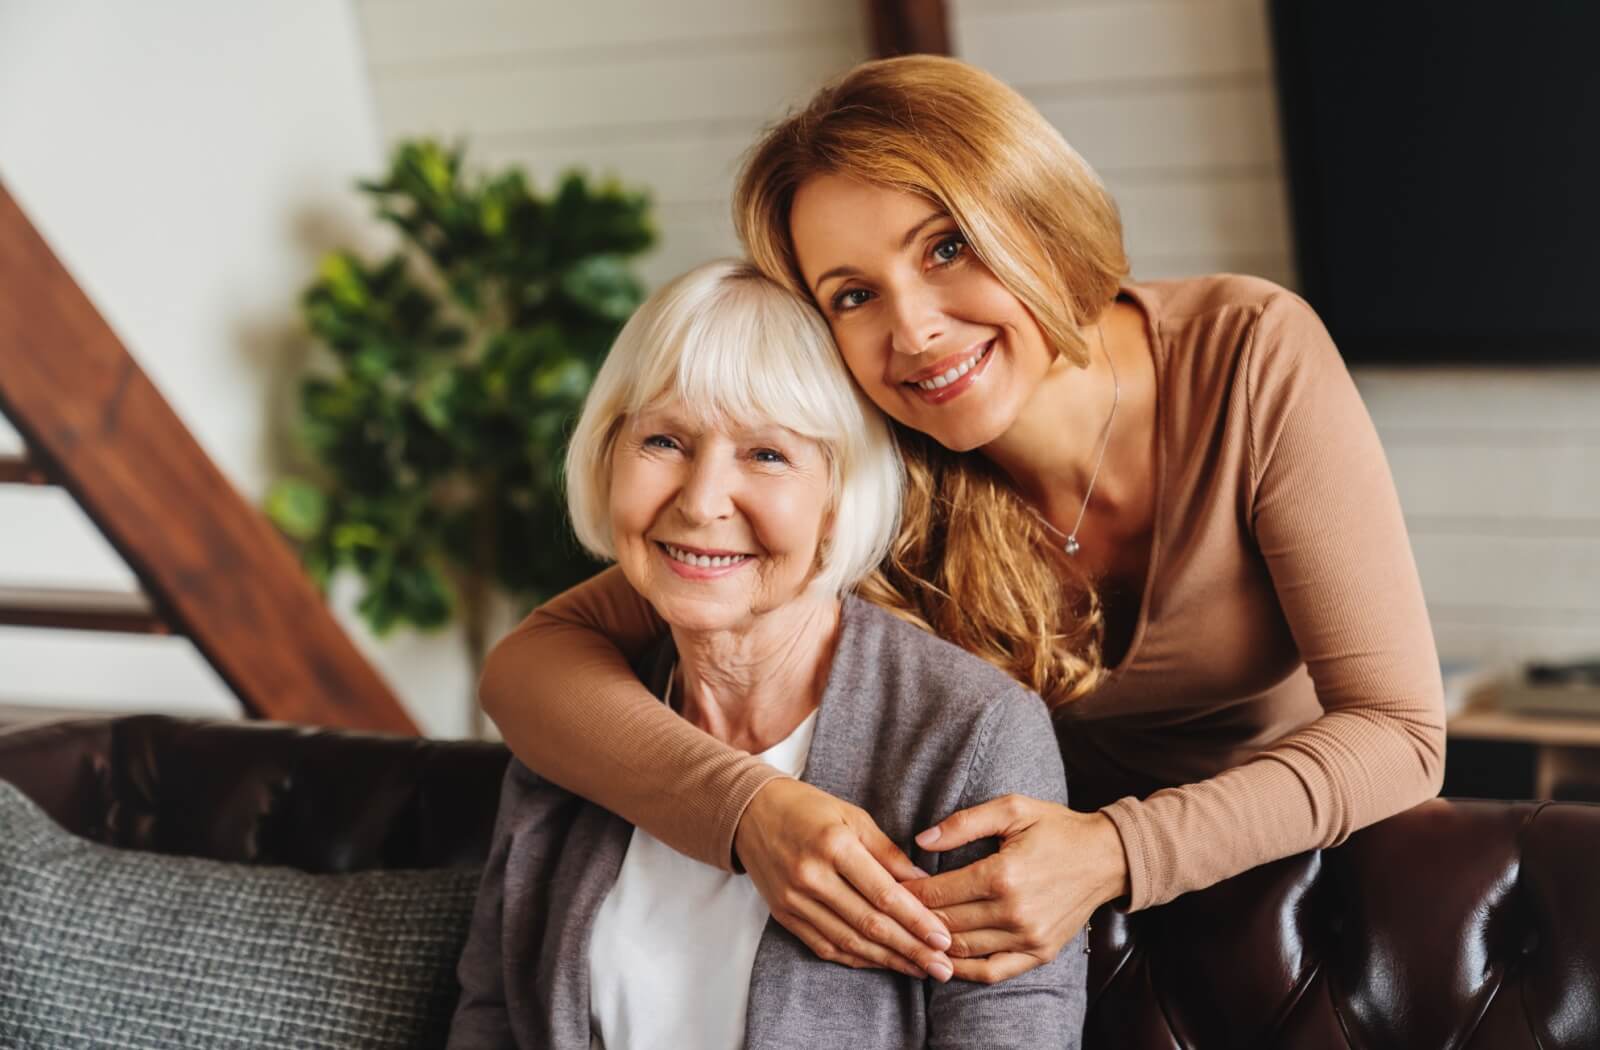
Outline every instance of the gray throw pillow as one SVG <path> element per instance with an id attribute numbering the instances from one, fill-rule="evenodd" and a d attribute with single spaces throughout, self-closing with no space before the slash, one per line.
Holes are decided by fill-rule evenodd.
<path id="1" fill-rule="evenodd" d="M 11 784 L 0 782 L 0 1048 L 115 1048 L 119 1050 L 443 1047 L 458 992 L 454 969 L 464 944 L 480 874 L 476 870 L 382 871 L 332 876 L 117 849 L 90 842 L 66 832 Z"/>

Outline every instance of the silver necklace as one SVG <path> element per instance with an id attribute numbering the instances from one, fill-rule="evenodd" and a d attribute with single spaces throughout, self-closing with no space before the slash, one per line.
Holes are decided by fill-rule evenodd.
<path id="1" fill-rule="evenodd" d="M 1047 529 L 1062 541 L 1062 549 L 1068 556 L 1074 556 L 1081 550 L 1077 535 L 1082 523 L 1107 450 L 1109 435 L 1115 412 L 1120 400 L 1120 385 L 1114 363 L 1106 344 L 1102 325 L 1096 324 L 1102 352 L 1106 359 L 1113 378 L 1113 403 L 1103 426 L 1094 467 L 1083 498 L 1079 513 L 1070 533 L 1063 533 L 1029 503 L 1028 508 Z"/>

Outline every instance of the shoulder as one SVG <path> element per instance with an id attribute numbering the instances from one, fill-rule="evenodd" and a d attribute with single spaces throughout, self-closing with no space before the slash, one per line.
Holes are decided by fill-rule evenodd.
<path id="1" fill-rule="evenodd" d="M 1255 314 L 1279 297 L 1299 298 L 1292 291 L 1268 279 L 1246 274 L 1220 273 L 1146 282 L 1126 282 L 1125 286 L 1130 293 L 1151 308 L 1161 326 L 1170 327 L 1211 320 L 1229 313 Z"/>
<path id="2" fill-rule="evenodd" d="M 1000 670 L 968 652 L 856 597 L 845 602 L 844 625 L 824 701 L 825 721 L 819 723 L 807 776 L 819 775 L 873 815 L 890 835 L 909 834 L 958 807 L 963 799 L 1017 792 L 1044 798 L 1065 797 L 1065 780 L 1051 719 L 1042 699 Z"/>
<path id="3" fill-rule="evenodd" d="M 1300 336 L 1315 331 L 1327 337 L 1314 311 L 1299 294 L 1267 279 L 1241 274 L 1217 274 L 1171 280 L 1124 284 L 1124 291 L 1149 314 L 1167 381 L 1165 391 L 1181 399 L 1200 399 L 1212 404 L 1224 398 L 1247 371 L 1271 366 L 1281 347 L 1303 347 L 1308 341 Z"/>
<path id="4" fill-rule="evenodd" d="M 885 728 L 893 735 L 895 725 L 928 738 L 942 738 L 953 746 L 975 746 L 998 726 L 1020 727 L 1053 738 L 1048 710 L 1041 698 L 996 667 L 969 652 L 859 598 L 845 599 L 851 628 L 848 649 L 843 645 L 835 660 L 851 663 L 850 677 L 866 680 L 889 724 Z"/>
<path id="5" fill-rule="evenodd" d="M 971 653 L 860 598 L 846 598 L 846 615 L 850 618 L 852 639 L 847 652 L 841 649 L 839 659 L 864 659 L 876 666 L 879 680 L 886 690 L 916 692 L 931 714 L 956 703 L 967 713 L 981 697 L 985 703 L 1043 703 L 1039 698 L 998 668 Z"/>
<path id="6" fill-rule="evenodd" d="M 1341 374 L 1345 368 L 1321 319 L 1307 301 L 1296 292 L 1264 278 L 1238 274 L 1216 274 L 1171 280 L 1124 284 L 1124 289 L 1151 314 L 1169 375 L 1163 389 L 1178 400 L 1199 399 L 1217 405 L 1237 394 L 1248 404 L 1292 396 L 1302 387 Z"/>

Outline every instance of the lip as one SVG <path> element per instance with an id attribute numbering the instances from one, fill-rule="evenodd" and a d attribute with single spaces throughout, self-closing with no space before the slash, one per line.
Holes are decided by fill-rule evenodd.
<path id="1" fill-rule="evenodd" d="M 706 580 L 717 579 L 740 571 L 755 561 L 755 556 L 747 556 L 744 560 L 729 565 L 706 567 L 688 565 L 674 558 L 667 552 L 665 543 L 661 541 L 653 541 L 659 556 L 673 572 L 682 578 L 690 580 Z M 710 557 L 739 555 L 747 552 L 709 550 L 673 543 L 672 546 L 691 553 Z"/>
<path id="2" fill-rule="evenodd" d="M 949 385 L 933 390 L 926 390 L 915 384 L 917 379 L 925 380 L 938 375 L 971 356 L 973 348 L 946 357 L 934 365 L 920 371 L 903 382 L 915 396 L 919 397 L 927 403 L 937 405 L 945 403 L 967 391 L 987 369 L 994 356 L 994 348 L 998 338 L 992 338 L 979 346 L 984 348 L 982 357 L 974 367 Z"/>

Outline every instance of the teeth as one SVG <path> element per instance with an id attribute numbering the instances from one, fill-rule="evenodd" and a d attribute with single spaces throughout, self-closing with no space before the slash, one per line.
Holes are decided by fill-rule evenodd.
<path id="1" fill-rule="evenodd" d="M 662 544 L 673 559 L 689 565 L 705 568 L 729 566 L 746 560 L 750 555 L 738 555 L 710 556 L 693 553 L 669 544 Z"/>
<path id="2" fill-rule="evenodd" d="M 988 351 L 990 347 L 986 345 L 983 350 L 942 374 L 926 380 L 920 381 L 916 384 L 919 388 L 930 391 L 945 387 L 970 371 L 984 356 Z"/>

